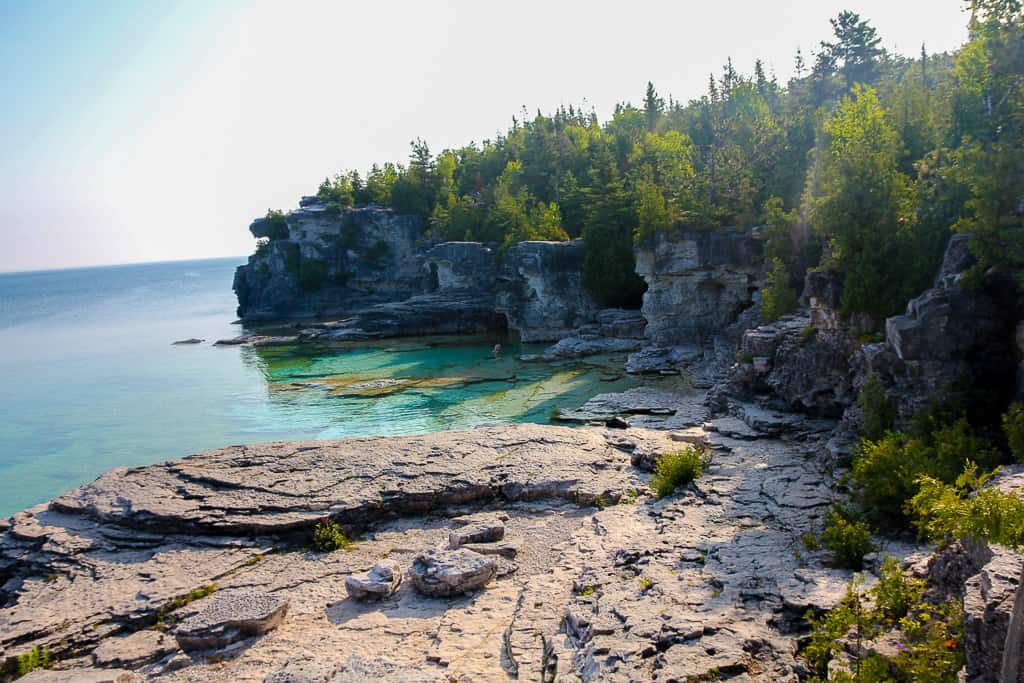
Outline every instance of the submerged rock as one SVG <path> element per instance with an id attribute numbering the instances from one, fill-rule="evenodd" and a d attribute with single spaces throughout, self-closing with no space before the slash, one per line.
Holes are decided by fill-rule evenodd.
<path id="1" fill-rule="evenodd" d="M 199 613 L 181 622 L 174 631 L 178 644 L 186 651 L 222 648 L 246 638 L 263 634 L 277 627 L 283 620 L 288 608 L 288 600 L 279 595 L 249 592 L 216 593 Z"/>
<path id="2" fill-rule="evenodd" d="M 196 338 L 189 338 L 187 339 L 180 340 L 172 342 L 172 345 L 194 345 L 202 343 L 206 340 L 202 339 Z"/>
<path id="3" fill-rule="evenodd" d="M 410 577 L 415 588 L 424 595 L 431 597 L 448 597 L 468 593 L 483 587 L 495 577 L 498 569 L 496 560 L 465 549 L 449 550 L 432 549 L 420 553 L 414 561 L 410 569 Z"/>
<path id="4" fill-rule="evenodd" d="M 377 562 L 370 571 L 364 574 L 353 574 L 345 579 L 345 587 L 349 596 L 357 600 L 378 599 L 387 597 L 397 592 L 402 580 L 402 570 L 400 565 L 396 560 L 384 559 Z"/>

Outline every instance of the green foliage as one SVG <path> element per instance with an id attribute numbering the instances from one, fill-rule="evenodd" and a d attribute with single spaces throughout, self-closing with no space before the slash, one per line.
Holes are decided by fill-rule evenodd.
<path id="1" fill-rule="evenodd" d="M 880 376 L 875 372 L 871 372 L 860 390 L 858 398 L 858 406 L 860 410 L 860 434 L 862 438 L 874 441 L 882 438 L 886 432 L 892 428 L 896 418 L 896 410 L 889 398 Z"/>
<path id="2" fill-rule="evenodd" d="M 932 477 L 947 483 L 954 483 L 970 458 L 990 467 L 997 465 L 1001 456 L 981 437 L 974 432 L 966 419 L 961 418 L 951 423 L 934 427 L 930 434 L 914 437 L 892 432 L 886 433 L 881 439 L 861 441 L 851 469 L 851 476 L 858 496 L 875 521 L 885 526 L 897 528 L 905 526 L 908 521 L 906 505 L 918 491 L 921 477 Z"/>
<path id="3" fill-rule="evenodd" d="M 808 325 L 801 330 L 800 336 L 801 344 L 806 344 L 810 342 L 816 338 L 817 334 L 817 329 L 812 326 L 813 325 Z"/>
<path id="4" fill-rule="evenodd" d="M 710 463 L 710 456 L 697 445 L 690 445 L 681 449 L 663 454 L 658 458 L 650 484 L 658 498 L 663 498 L 671 494 L 679 487 L 699 478 Z"/>
<path id="5" fill-rule="evenodd" d="M 706 92 L 683 100 L 661 98 L 653 83 L 647 83 L 639 106 L 620 102 L 609 121 L 599 122 L 596 113 L 569 105 L 548 114 L 516 114 L 509 129 L 491 139 L 432 154 L 424 140 L 414 140 L 405 164 L 374 165 L 364 176 L 349 170 L 324 181 L 318 193 L 334 209 L 373 203 L 421 217 L 432 235 L 452 240 L 477 240 L 506 246 L 523 239 L 585 238 L 584 285 L 602 305 L 637 306 L 645 287 L 633 271 L 633 244 L 672 229 L 699 230 L 766 225 L 766 257 L 783 261 L 793 287 L 809 265 L 835 268 L 844 278 L 841 306 L 845 313 L 866 313 L 879 323 L 930 284 L 951 229 L 968 232 L 978 263 L 971 277 L 977 282 L 994 266 L 1024 280 L 1024 213 L 1018 209 L 1024 190 L 1024 61 L 1020 57 L 1024 28 L 1019 2 L 1006 0 L 974 0 L 971 4 L 970 41 L 956 53 L 908 57 L 884 52 L 875 27 L 849 10 L 834 17 L 811 65 L 798 52 L 795 78 L 778 84 L 759 59 L 745 75 L 730 61 L 709 78 Z"/>
<path id="6" fill-rule="evenodd" d="M 796 312 L 799 306 L 799 299 L 797 293 L 790 285 L 789 281 L 790 275 L 785 265 L 781 259 L 775 257 L 772 261 L 772 269 L 767 276 L 767 286 L 762 292 L 762 300 L 761 315 L 762 321 L 768 323 L 776 321 L 781 317 Z"/>
<path id="7" fill-rule="evenodd" d="M 336 550 L 343 549 L 347 551 L 355 548 L 355 544 L 349 540 L 339 524 L 330 520 L 326 520 L 317 524 L 314 530 L 312 542 L 312 547 L 319 552 L 331 552 Z"/>
<path id="8" fill-rule="evenodd" d="M 1017 463 L 1024 464 L 1024 405 L 1014 402 L 1002 417 L 1002 427 L 1010 452 Z"/>
<path id="9" fill-rule="evenodd" d="M 258 258 L 263 258 L 268 255 L 269 251 L 269 245 L 270 241 L 269 238 L 261 238 L 257 240 L 257 244 L 255 252 L 255 256 Z"/>
<path id="10" fill-rule="evenodd" d="M 859 575 L 848 585 L 846 594 L 839 606 L 819 617 L 809 611 L 804 617 L 812 628 L 809 641 L 802 654 L 819 678 L 811 679 L 867 683 L 890 680 L 943 683 L 954 680 L 965 659 L 962 640 L 963 614 L 960 602 L 952 598 L 936 605 L 924 599 L 924 582 L 910 577 L 894 558 L 887 558 L 880 571 L 879 579 L 871 589 L 864 591 Z M 896 653 L 887 657 L 874 648 L 874 642 L 886 635 L 897 638 Z M 828 671 L 829 660 L 841 656 L 849 658 L 849 670 Z"/>
<path id="11" fill-rule="evenodd" d="M 269 240 L 287 239 L 289 235 L 286 218 L 283 212 L 279 210 L 268 209 L 264 219 L 267 223 L 267 234 Z"/>
<path id="12" fill-rule="evenodd" d="M 866 522 L 861 520 L 843 505 L 835 504 L 825 518 L 821 540 L 822 546 L 832 553 L 834 562 L 838 566 L 853 569 L 861 569 L 864 555 L 874 551 L 875 547 L 871 541 L 871 531 Z"/>
<path id="13" fill-rule="evenodd" d="M 37 645 L 23 655 L 18 656 L 17 660 L 18 666 L 18 675 L 23 676 L 33 671 L 40 669 L 51 669 L 54 665 L 54 660 L 50 652 L 46 647 L 42 647 Z"/>
<path id="14" fill-rule="evenodd" d="M 977 465 L 969 460 L 961 474 L 951 485 L 931 476 L 923 476 L 920 480 L 920 489 L 909 503 L 916 518 L 915 523 L 923 535 L 936 540 L 959 539 L 972 539 L 1001 544 L 1017 549 L 1024 548 L 1024 502 L 1017 494 L 985 486 L 993 474 L 979 475 Z"/>

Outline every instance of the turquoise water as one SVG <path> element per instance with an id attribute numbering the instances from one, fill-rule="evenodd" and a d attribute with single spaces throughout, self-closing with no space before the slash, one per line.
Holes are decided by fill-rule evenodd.
<path id="1" fill-rule="evenodd" d="M 547 422 L 554 407 L 574 408 L 597 392 L 622 390 L 633 384 L 612 362 L 521 363 L 516 355 L 537 350 L 496 338 L 415 340 L 339 346 L 213 347 L 210 342 L 242 332 L 234 320 L 233 270 L 243 259 L 208 260 L 0 275 L 0 497 L 0 516 L 51 498 L 114 467 L 144 465 L 223 445 L 271 441 L 417 433 L 512 421 Z M 173 341 L 193 337 L 208 340 L 202 345 L 172 346 Z M 502 359 L 489 357 L 496 340 L 506 345 Z"/>

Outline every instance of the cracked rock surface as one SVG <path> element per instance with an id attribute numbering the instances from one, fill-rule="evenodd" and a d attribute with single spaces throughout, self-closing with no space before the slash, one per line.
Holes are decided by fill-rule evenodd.
<path id="1" fill-rule="evenodd" d="M 638 417 L 650 428 L 608 429 L 517 425 L 408 437 L 230 447 L 151 467 L 116 470 L 50 504 L 17 514 L 0 533 L 0 646 L 9 658 L 42 644 L 59 656 L 59 667 L 120 666 L 165 681 L 490 680 L 676 680 L 721 674 L 741 680 L 798 680 L 797 639 L 804 610 L 832 608 L 842 597 L 849 573 L 823 566 L 823 553 L 806 553 L 800 541 L 831 503 L 831 483 L 816 459 L 826 436 L 804 432 L 795 438 L 713 431 L 700 396 L 644 396 Z M 424 596 L 407 580 L 379 601 L 361 602 L 346 596 L 345 580 L 386 559 L 408 568 L 429 549 L 443 549 L 459 534 L 470 536 L 462 548 L 433 553 L 454 553 L 495 568 L 485 587 L 464 595 Z M 152 631 L 158 616 L 179 629 L 193 623 L 224 595 L 252 593 L 287 606 L 287 617 L 265 634 L 249 633 L 218 650 L 185 653 Z M 630 464 L 694 441 L 709 445 L 715 456 L 704 477 L 661 501 L 649 495 L 647 472 Z M 328 515 L 354 533 L 356 548 L 323 554 L 306 549 L 310 527 Z M 213 584 L 213 594 L 188 602 L 186 595 Z"/>

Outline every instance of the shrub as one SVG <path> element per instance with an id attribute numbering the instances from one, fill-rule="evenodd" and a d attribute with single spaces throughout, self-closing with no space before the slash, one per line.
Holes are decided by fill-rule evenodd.
<path id="1" fill-rule="evenodd" d="M 821 539 L 822 545 L 832 553 L 834 562 L 839 566 L 852 569 L 861 569 L 864 555 L 876 550 L 871 541 L 871 531 L 867 524 L 858 518 L 845 506 L 836 503 L 827 515 Z"/>
<path id="2" fill-rule="evenodd" d="M 1016 463 L 1024 464 L 1024 406 L 1020 403 L 1013 403 L 1002 417 L 1002 427 L 1011 453 Z"/>
<path id="3" fill-rule="evenodd" d="M 678 488 L 700 477 L 710 461 L 704 450 L 695 445 L 690 445 L 679 450 L 663 454 L 658 459 L 654 469 L 655 474 L 650 483 L 657 497 L 662 498 L 671 494 Z"/>
<path id="4" fill-rule="evenodd" d="M 805 345 L 811 341 L 816 337 L 817 333 L 817 329 L 811 325 L 809 325 L 803 328 L 802 327 L 800 338 L 801 344 Z"/>
<path id="5" fill-rule="evenodd" d="M 323 288 L 327 281 L 328 273 L 328 267 L 326 262 L 320 259 L 301 258 L 297 274 L 297 280 L 299 285 L 303 290 L 310 291 L 316 291 Z"/>
<path id="6" fill-rule="evenodd" d="M 890 527 L 901 527 L 907 522 L 903 506 L 917 492 L 917 478 L 929 470 L 931 453 L 922 441 L 908 438 L 902 433 L 890 432 L 877 441 L 861 441 L 850 473 L 857 490 L 857 495 L 875 522 Z"/>
<path id="7" fill-rule="evenodd" d="M 753 362 L 753 355 L 747 352 L 742 352 L 738 351 L 735 356 L 738 363 L 744 364 L 748 364 Z"/>
<path id="8" fill-rule="evenodd" d="M 341 549 L 348 550 L 354 549 L 355 545 L 347 537 L 339 525 L 335 522 L 329 520 L 325 520 L 317 524 L 314 530 L 312 545 L 315 550 L 321 552 L 329 552 Z"/>
<path id="9" fill-rule="evenodd" d="M 796 292 L 789 284 L 790 275 L 783 261 L 775 257 L 772 261 L 772 269 L 767 276 L 767 287 L 762 290 L 761 320 L 767 324 L 773 322 L 781 317 L 795 312 L 799 306 L 799 298 Z"/>
<path id="10" fill-rule="evenodd" d="M 23 676 L 37 669 L 51 669 L 54 664 L 53 658 L 48 649 L 37 645 L 26 653 L 18 657 L 18 675 Z"/>
<path id="11" fill-rule="evenodd" d="M 964 664 L 962 637 L 963 612 L 959 602 L 953 598 L 936 605 L 924 600 L 924 582 L 909 577 L 896 561 L 890 558 L 882 566 L 878 582 L 866 592 L 861 589 L 862 580 L 858 576 L 848 585 L 846 594 L 839 606 L 819 618 L 810 611 L 804 616 L 812 629 L 808 644 L 802 653 L 819 678 L 811 680 L 848 681 L 903 681 L 942 682 L 956 680 L 956 673 Z M 886 633 L 897 638 L 896 652 L 888 656 L 881 654 L 872 647 L 873 642 Z M 828 670 L 829 660 L 840 654 L 850 657 L 851 672 Z"/>
<path id="12" fill-rule="evenodd" d="M 994 473 L 979 476 L 977 464 L 968 461 L 963 472 L 952 485 L 931 477 L 922 477 L 919 491 L 910 502 L 910 508 L 916 516 L 915 524 L 924 535 L 935 540 L 960 539 L 978 539 L 1015 548 L 1024 548 L 1024 501 L 1016 494 L 985 486 Z"/>
<path id="13" fill-rule="evenodd" d="M 880 439 L 893 425 L 896 417 L 896 411 L 889 398 L 878 373 L 872 372 L 868 376 L 859 393 L 858 403 L 861 413 L 861 437 L 872 440 Z"/>
<path id="14" fill-rule="evenodd" d="M 925 437 L 911 438 L 901 433 L 890 432 L 877 441 L 862 441 L 851 470 L 851 476 L 857 487 L 857 494 L 874 521 L 885 526 L 894 527 L 905 526 L 908 521 L 906 505 L 919 490 L 919 481 L 922 476 L 930 476 L 946 483 L 953 483 L 963 470 L 968 458 L 976 460 L 988 468 L 995 466 L 1001 455 L 990 446 L 986 440 L 976 435 L 965 418 L 961 418 L 950 424 L 938 427 Z"/>
<path id="15" fill-rule="evenodd" d="M 257 240 L 257 243 L 255 253 L 256 258 L 262 258 L 266 256 L 269 252 L 269 238 L 261 238 Z"/>
<path id="16" fill-rule="evenodd" d="M 285 215 L 282 211 L 268 209 L 264 219 L 267 224 L 267 231 L 268 239 L 272 241 L 274 240 L 287 239 L 289 235 L 287 223 Z"/>

